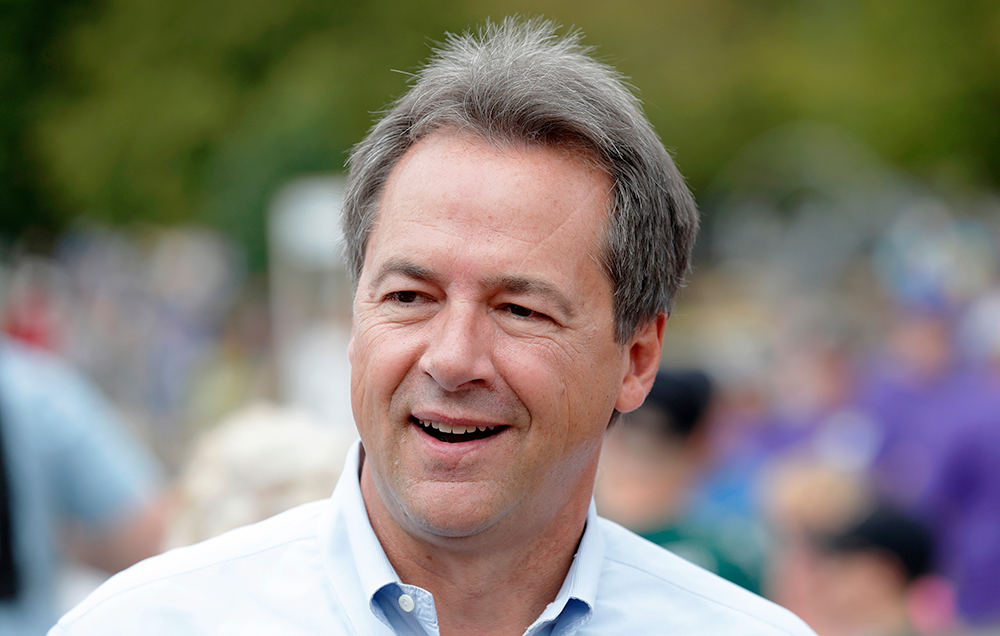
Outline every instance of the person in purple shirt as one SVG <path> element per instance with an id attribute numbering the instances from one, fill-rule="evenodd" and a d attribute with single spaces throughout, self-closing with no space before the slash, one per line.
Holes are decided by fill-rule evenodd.
<path id="1" fill-rule="evenodd" d="M 934 532 L 942 572 L 955 583 L 960 617 L 971 624 L 1000 624 L 1000 366 L 963 364 L 953 349 L 951 324 L 946 313 L 916 309 L 900 320 L 889 340 L 892 347 L 881 365 L 871 371 L 857 400 L 876 422 L 882 434 L 882 442 L 871 472 L 882 494 L 922 518 Z"/>

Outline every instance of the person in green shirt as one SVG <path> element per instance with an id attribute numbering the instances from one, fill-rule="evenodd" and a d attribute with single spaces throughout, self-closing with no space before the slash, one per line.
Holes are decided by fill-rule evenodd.
<path id="1" fill-rule="evenodd" d="M 760 533 L 748 521 L 733 519 L 701 519 L 692 511 L 691 500 L 708 458 L 708 433 L 715 388 L 708 375 L 698 370 L 660 370 L 644 404 L 637 410 L 622 416 L 619 423 L 609 431 L 603 450 L 595 492 L 597 506 L 601 514 L 682 557 L 756 593 L 760 593 L 764 551 Z"/>

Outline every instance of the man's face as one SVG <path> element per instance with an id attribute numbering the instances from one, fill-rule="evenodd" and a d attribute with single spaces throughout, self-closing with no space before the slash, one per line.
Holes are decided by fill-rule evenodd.
<path id="1" fill-rule="evenodd" d="M 351 349 L 353 410 L 367 455 L 361 483 L 374 522 L 382 509 L 408 534 L 425 538 L 468 537 L 491 529 L 491 536 L 512 537 L 537 530 L 569 509 L 587 509 L 603 433 L 614 408 L 634 409 L 623 387 L 632 367 L 629 350 L 614 341 L 613 291 L 600 266 L 599 248 L 606 221 L 610 180 L 572 154 L 536 147 L 497 148 L 464 133 L 439 131 L 413 146 L 394 169 L 383 194 L 376 225 L 368 243 L 356 297 Z"/>

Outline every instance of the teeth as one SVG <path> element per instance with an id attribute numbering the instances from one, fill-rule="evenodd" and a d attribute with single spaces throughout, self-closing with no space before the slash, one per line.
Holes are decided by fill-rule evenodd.
<path id="1" fill-rule="evenodd" d="M 495 428 L 491 426 L 472 426 L 452 425 L 445 423 L 434 421 L 417 420 L 422 427 L 429 428 L 433 428 L 445 433 L 458 434 L 464 434 L 479 431 L 484 431 Z"/>

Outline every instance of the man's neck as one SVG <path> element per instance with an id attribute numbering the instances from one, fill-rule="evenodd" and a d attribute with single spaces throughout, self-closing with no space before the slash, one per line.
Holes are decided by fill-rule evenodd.
<path id="1" fill-rule="evenodd" d="M 556 597 L 571 566 L 585 526 L 588 504 L 565 510 L 556 515 L 544 531 L 535 533 L 531 541 L 517 543 L 485 535 L 429 541 L 406 532 L 393 522 L 390 514 L 379 497 L 371 477 L 362 471 L 362 491 L 372 526 L 390 562 L 403 582 L 426 589 L 434 595 L 441 636 L 521 635 Z"/>
<path id="2" fill-rule="evenodd" d="M 576 543 L 569 543 L 557 552 L 552 546 L 534 546 L 519 553 L 494 553 L 484 556 L 458 555 L 440 549 L 412 546 L 401 556 L 393 556 L 400 552 L 391 544 L 385 549 L 390 561 L 403 581 L 428 590 L 433 594 L 442 636 L 457 635 L 521 635 L 556 597 L 571 566 L 579 538 Z"/>

